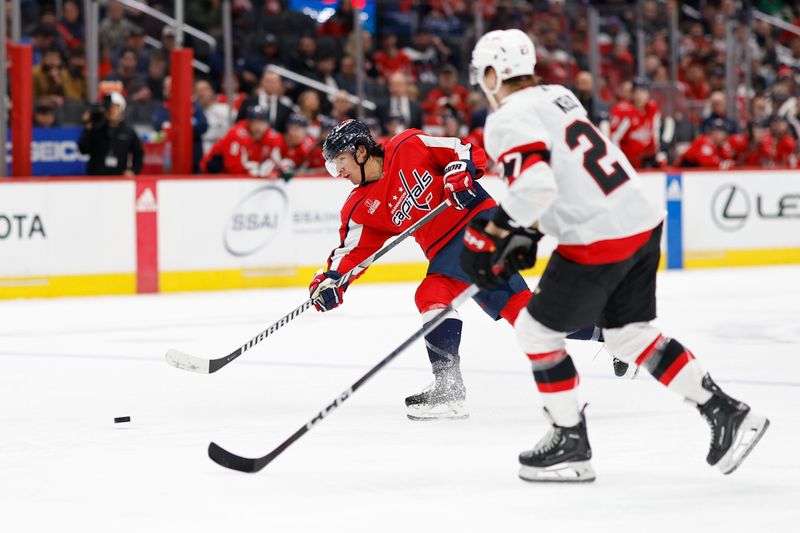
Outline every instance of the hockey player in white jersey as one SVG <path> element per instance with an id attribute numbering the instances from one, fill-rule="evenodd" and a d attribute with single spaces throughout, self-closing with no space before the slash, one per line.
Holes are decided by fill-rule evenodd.
<path id="1" fill-rule="evenodd" d="M 485 130 L 486 153 L 502 167 L 509 191 L 490 221 L 472 221 L 465 233 L 462 267 L 480 287 L 493 287 L 511 274 L 534 265 L 539 232 L 555 237 L 559 242 L 531 299 L 514 324 L 518 340 L 529 359 L 552 428 L 533 449 L 520 454 L 520 478 L 531 481 L 591 481 L 595 479 L 584 413 L 577 400 L 578 374 L 566 349 L 565 333 L 594 322 L 603 327 L 606 349 L 624 362 L 645 368 L 661 383 L 695 405 L 711 426 L 712 438 L 706 462 L 727 474 L 736 469 L 767 429 L 769 421 L 751 412 L 748 406 L 726 395 L 702 369 L 690 350 L 649 323 L 656 317 L 655 290 L 664 212 L 649 201 L 635 172 L 623 153 L 592 125 L 578 99 L 566 88 L 556 85 L 537 86 L 534 79 L 535 47 L 526 34 L 516 29 L 487 32 L 476 44 L 472 56 L 473 83 L 479 84 L 494 110 L 487 119 Z"/>

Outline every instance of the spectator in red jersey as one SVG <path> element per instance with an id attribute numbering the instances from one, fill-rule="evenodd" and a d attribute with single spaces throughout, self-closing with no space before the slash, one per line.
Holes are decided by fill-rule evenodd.
<path id="1" fill-rule="evenodd" d="M 287 131 L 284 137 L 285 143 L 285 150 L 283 154 L 283 160 L 281 163 L 282 168 L 289 168 L 293 171 L 308 168 L 309 159 L 312 153 L 317 146 L 317 139 L 308 133 L 308 122 L 305 116 L 295 113 L 290 116 L 287 122 Z"/>
<path id="2" fill-rule="evenodd" d="M 788 167 L 795 168 L 797 165 L 797 142 L 791 133 L 789 124 L 785 116 L 774 115 L 769 118 L 769 128 L 774 144 L 774 165 L 781 167 Z"/>
<path id="3" fill-rule="evenodd" d="M 466 121 L 470 115 L 470 109 L 468 101 L 469 91 L 458 83 L 458 73 L 453 65 L 447 64 L 440 69 L 438 76 L 438 85 L 429 91 L 422 103 L 422 108 L 425 113 L 425 124 L 441 125 L 443 116 L 449 107 L 457 110 L 461 115 L 461 120 Z"/>
<path id="4" fill-rule="evenodd" d="M 752 122 L 748 125 L 747 132 L 729 136 L 729 142 L 735 154 L 735 160 L 737 166 L 749 167 L 772 166 L 774 157 L 773 140 L 769 130 L 768 120 L 757 120 Z"/>
<path id="5" fill-rule="evenodd" d="M 390 75 L 396 72 L 400 72 L 409 75 L 413 75 L 413 64 L 410 58 L 402 51 L 397 47 L 397 36 L 393 34 L 388 34 L 383 37 L 380 50 L 375 53 L 373 57 L 379 75 L 388 81 Z"/>
<path id="6" fill-rule="evenodd" d="M 687 69 L 684 84 L 684 94 L 687 99 L 692 100 L 705 100 L 710 95 L 710 89 L 706 81 L 705 72 L 701 63 L 697 62 L 692 62 Z"/>
<path id="7" fill-rule="evenodd" d="M 621 101 L 612 108 L 611 115 L 611 138 L 620 148 L 635 168 L 654 168 L 666 163 L 665 155 L 660 152 L 659 132 L 661 119 L 658 105 L 650 97 L 650 81 L 646 78 L 636 78 L 633 83 L 633 93 L 630 101 Z"/>
<path id="8" fill-rule="evenodd" d="M 677 166 L 686 167 L 717 168 L 727 169 L 733 166 L 734 151 L 728 140 L 727 125 L 724 120 L 716 119 L 710 125 L 708 133 L 702 135 L 693 141 L 689 147 L 679 159 Z"/>
<path id="9" fill-rule="evenodd" d="M 268 111 L 260 106 L 249 107 L 244 120 L 237 122 L 212 148 L 204 157 L 200 164 L 201 171 L 213 174 L 221 173 L 240 174 L 273 178 L 278 176 L 278 164 L 285 149 L 284 141 L 280 133 L 270 128 Z"/>

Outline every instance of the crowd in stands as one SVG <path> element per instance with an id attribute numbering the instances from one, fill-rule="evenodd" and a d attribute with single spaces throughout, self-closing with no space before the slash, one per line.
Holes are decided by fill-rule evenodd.
<path id="1" fill-rule="evenodd" d="M 694 166 L 711 168 L 796 166 L 800 128 L 800 36 L 756 19 L 747 33 L 739 3 L 732 0 L 673 2 L 645 0 L 640 17 L 644 38 L 644 77 L 637 70 L 637 17 L 632 2 L 612 1 L 591 3 L 600 7 L 600 31 L 597 41 L 590 44 L 585 2 L 554 0 L 469 2 L 465 0 L 378 1 L 376 33 L 361 32 L 365 78 L 360 92 L 377 107 L 365 120 L 380 140 L 408 128 L 420 128 L 433 135 L 452 135 L 480 145 L 487 108 L 481 92 L 467 84 L 469 56 L 479 13 L 483 30 L 517 27 L 529 33 L 537 46 L 537 73 L 542 82 L 571 86 L 597 126 L 618 143 L 637 167 Z M 322 23 L 278 0 L 232 0 L 235 70 L 232 103 L 225 98 L 223 50 L 186 35 L 185 41 L 209 72 L 195 71 L 194 161 L 197 172 L 248 172 L 260 175 L 288 175 L 297 170 L 322 168 L 320 144 L 333 124 L 357 115 L 353 95 L 359 93 L 351 2 L 342 0 L 336 12 Z M 170 51 L 177 45 L 174 29 L 112 0 L 103 4 L 99 34 L 101 87 L 121 93 L 126 99 L 125 119 L 147 143 L 169 140 Z M 86 123 L 88 103 L 82 1 L 64 0 L 61 18 L 47 2 L 22 1 L 25 40 L 34 46 L 34 126 L 45 127 Z M 221 0 L 186 1 L 186 22 L 222 40 Z M 677 83 L 670 82 L 670 40 L 667 9 L 680 9 Z M 756 9 L 800 25 L 800 8 L 794 2 L 753 1 Z M 291 81 L 268 69 L 270 65 L 281 66 L 330 87 L 328 93 Z M 732 94 L 725 90 L 726 56 L 735 52 L 737 91 Z M 253 164 L 233 167 L 231 151 L 244 147 Z M 590 46 L 599 47 L 600 76 L 589 73 Z M 726 46 L 726 20 L 737 20 L 734 50 Z M 174 3 L 157 0 L 139 0 L 170 15 Z M 751 87 L 748 94 L 743 49 L 750 50 Z M 729 100 L 734 99 L 735 116 L 729 114 Z M 265 158 L 274 161 L 268 170 L 263 164 Z"/>

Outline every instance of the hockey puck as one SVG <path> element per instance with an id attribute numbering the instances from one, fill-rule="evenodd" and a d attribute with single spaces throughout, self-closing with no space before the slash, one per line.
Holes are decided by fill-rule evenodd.
<path id="1" fill-rule="evenodd" d="M 130 422 L 131 420 L 130 416 L 125 416 L 121 417 L 115 417 L 114 420 L 115 423 L 121 423 Z"/>

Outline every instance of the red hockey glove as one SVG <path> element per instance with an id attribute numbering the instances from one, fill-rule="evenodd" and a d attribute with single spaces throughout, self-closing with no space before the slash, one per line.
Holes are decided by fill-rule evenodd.
<path id="1" fill-rule="evenodd" d="M 476 196 L 474 188 L 474 180 L 476 173 L 476 168 L 472 161 L 466 160 L 459 160 L 449 163 L 444 170 L 444 188 L 448 198 L 453 206 L 457 209 L 461 210 L 466 208 Z"/>
<path id="2" fill-rule="evenodd" d="M 315 308 L 322 313 L 334 309 L 343 303 L 343 294 L 346 289 L 346 284 L 338 287 L 335 286 L 337 281 L 343 276 L 336 271 L 332 270 L 330 271 L 317 273 L 309 286 L 310 297 L 313 301 Z"/>

